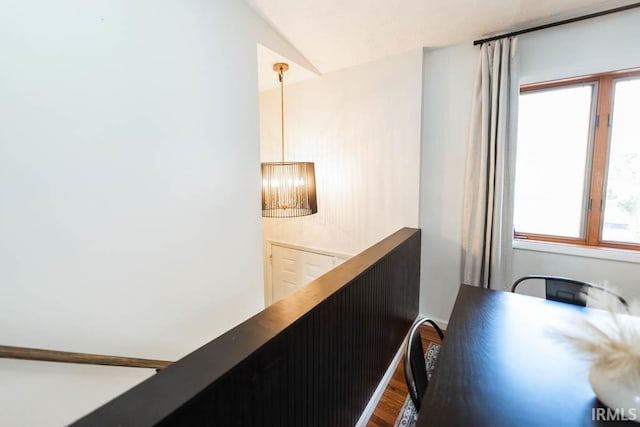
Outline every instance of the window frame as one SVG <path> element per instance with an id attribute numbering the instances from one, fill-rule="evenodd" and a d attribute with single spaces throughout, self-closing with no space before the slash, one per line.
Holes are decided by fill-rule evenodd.
<path id="1" fill-rule="evenodd" d="M 640 244 L 602 240 L 604 198 L 606 190 L 606 182 L 609 159 L 609 150 L 612 126 L 611 121 L 613 105 L 613 89 L 616 81 L 628 78 L 640 78 L 640 68 L 630 69 L 600 73 L 571 78 L 521 85 L 520 94 L 529 92 L 568 87 L 584 84 L 593 84 L 594 88 L 592 104 L 592 118 L 589 131 L 590 139 L 588 145 L 587 162 L 585 174 L 586 202 L 581 213 L 584 219 L 583 228 L 583 237 L 577 238 L 547 235 L 514 231 L 514 239 L 576 245 L 578 246 L 606 248 L 640 251 Z"/>

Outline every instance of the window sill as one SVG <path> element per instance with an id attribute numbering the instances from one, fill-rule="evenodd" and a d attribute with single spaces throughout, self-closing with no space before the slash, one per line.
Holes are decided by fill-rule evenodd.
<path id="1" fill-rule="evenodd" d="M 619 249 L 607 248 L 599 248 L 587 247 L 576 245 L 557 243 L 534 241 L 530 241 L 513 239 L 513 249 L 533 251 L 583 257 L 632 263 L 636 263 L 640 264 L 640 252 Z"/>

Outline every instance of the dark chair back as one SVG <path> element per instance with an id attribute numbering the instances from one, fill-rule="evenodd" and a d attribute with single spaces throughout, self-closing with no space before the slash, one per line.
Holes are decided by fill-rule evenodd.
<path id="1" fill-rule="evenodd" d="M 435 329 L 441 340 L 445 337 L 440 327 L 433 321 L 427 318 L 416 321 L 411 327 L 407 344 L 405 349 L 404 366 L 405 377 L 410 396 L 416 409 L 420 410 L 420 404 L 425 393 L 428 383 L 428 375 L 425 360 L 425 354 L 420 333 L 420 326 L 425 323 L 429 323 Z"/>
<path id="2" fill-rule="evenodd" d="M 545 281 L 545 291 L 546 299 L 582 306 L 586 306 L 589 290 L 596 289 L 608 293 L 618 299 L 623 306 L 627 307 L 628 305 L 625 299 L 610 290 L 600 286 L 590 283 L 568 278 L 555 276 L 535 275 L 530 275 L 518 279 L 513 285 L 511 291 L 515 292 L 519 284 L 524 281 L 536 279 Z"/>

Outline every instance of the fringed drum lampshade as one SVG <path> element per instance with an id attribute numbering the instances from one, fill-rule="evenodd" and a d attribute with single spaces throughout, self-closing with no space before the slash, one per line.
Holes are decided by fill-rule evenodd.
<path id="1" fill-rule="evenodd" d="M 275 162 L 261 164 L 262 172 L 262 217 L 294 217 L 310 215 L 317 212 L 317 208 L 314 163 L 306 162 Z"/>
<path id="2" fill-rule="evenodd" d="M 281 91 L 281 102 L 282 162 L 261 163 L 262 177 L 262 217 L 277 217 L 281 218 L 305 216 L 317 213 L 317 206 L 314 163 L 308 162 L 284 162 L 284 106 L 283 79 L 284 71 L 288 70 L 288 64 L 278 63 L 273 67 L 278 73 Z"/>

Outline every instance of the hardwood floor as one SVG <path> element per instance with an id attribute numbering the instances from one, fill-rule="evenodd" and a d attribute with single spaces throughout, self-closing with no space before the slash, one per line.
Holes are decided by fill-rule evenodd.
<path id="1" fill-rule="evenodd" d="M 392 427 L 394 424 L 408 394 L 408 390 L 405 381 L 403 365 L 403 360 L 402 358 L 396 367 L 393 375 L 367 424 L 367 427 Z M 428 347 L 429 342 L 440 343 L 440 339 L 434 329 L 428 325 L 422 325 L 420 331 L 424 349 Z"/>

